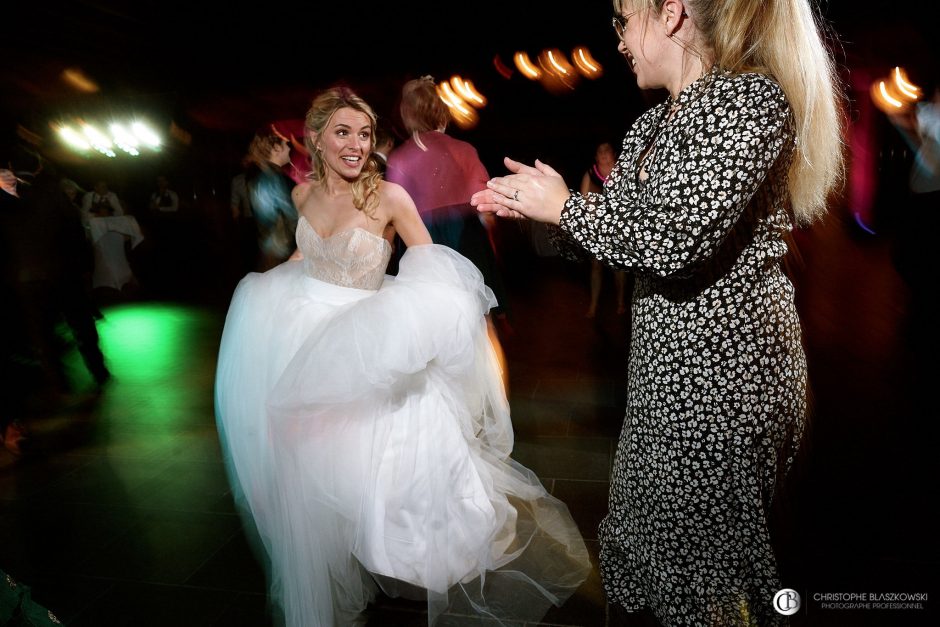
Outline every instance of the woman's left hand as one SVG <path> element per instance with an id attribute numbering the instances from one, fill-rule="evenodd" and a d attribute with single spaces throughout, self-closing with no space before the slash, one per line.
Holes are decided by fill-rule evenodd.
<path id="1" fill-rule="evenodd" d="M 470 203 L 482 212 L 495 213 L 501 217 L 522 218 L 529 218 L 537 221 L 558 224 L 565 203 L 571 194 L 563 179 L 553 168 L 537 160 L 532 168 L 507 157 L 504 161 L 505 165 L 513 174 L 502 177 L 493 177 L 487 184 L 487 189 L 473 194 Z"/>

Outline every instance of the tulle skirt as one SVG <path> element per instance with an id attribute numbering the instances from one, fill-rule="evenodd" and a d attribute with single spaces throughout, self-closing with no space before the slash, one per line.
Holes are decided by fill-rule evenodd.
<path id="1" fill-rule="evenodd" d="M 509 620 L 539 620 L 550 604 L 560 605 L 584 580 L 591 567 L 583 541 L 565 505 L 548 494 L 534 474 L 510 458 L 514 438 L 499 366 L 487 335 L 484 315 L 494 302 L 477 269 L 463 257 L 441 245 L 411 247 L 402 258 L 399 274 L 374 291 L 340 287 L 305 276 L 302 262 L 287 262 L 266 273 L 248 275 L 237 288 L 227 316 L 220 350 L 216 386 L 217 422 L 235 497 L 267 568 L 272 601 L 288 626 L 301 627 L 356 624 L 377 590 L 427 601 L 429 625 L 445 612 L 454 619 L 485 616 Z"/>

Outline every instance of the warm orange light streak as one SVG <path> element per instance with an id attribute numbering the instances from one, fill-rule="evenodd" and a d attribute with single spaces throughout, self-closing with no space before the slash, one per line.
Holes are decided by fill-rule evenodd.
<path id="1" fill-rule="evenodd" d="M 568 62 L 564 54 L 557 49 L 544 49 L 538 59 L 540 67 L 543 71 L 541 81 L 542 85 L 547 89 L 555 93 L 564 93 L 575 88 L 580 76 Z"/>
<path id="2" fill-rule="evenodd" d="M 591 56 L 589 51 L 582 47 L 578 47 L 573 52 L 572 56 L 576 67 L 580 70 L 582 74 L 589 78 L 596 78 L 600 76 L 602 72 L 600 64 Z"/>
<path id="3" fill-rule="evenodd" d="M 486 105 L 486 100 L 476 91 L 471 82 L 464 79 L 457 74 L 450 79 L 450 83 L 453 88 L 460 96 L 463 100 L 472 106 L 479 107 Z"/>
<path id="4" fill-rule="evenodd" d="M 906 96 L 912 100 L 917 100 L 920 96 L 920 88 L 908 82 L 902 72 L 901 67 L 895 67 L 894 76 L 894 82 L 896 87 Z"/>
<path id="5" fill-rule="evenodd" d="M 512 71 L 502 60 L 498 54 L 494 56 L 493 62 L 494 66 L 498 73 L 508 80 L 512 75 Z"/>
<path id="6" fill-rule="evenodd" d="M 466 106 L 462 99 L 453 90 L 451 86 L 448 82 L 443 82 L 437 85 L 437 91 L 438 95 L 448 108 L 452 118 L 461 128 L 472 128 L 477 122 L 479 118 L 475 110 Z"/>
<path id="7" fill-rule="evenodd" d="M 561 75 L 565 76 L 568 74 L 568 70 L 559 61 L 555 59 L 556 52 L 551 50 L 547 50 L 547 57 L 549 62 Z M 563 57 L 560 52 L 557 52 L 558 55 Z M 567 65 L 567 62 L 564 63 Z"/>
<path id="8" fill-rule="evenodd" d="M 479 92 L 471 81 L 464 81 L 464 85 L 469 95 L 469 99 L 471 103 L 476 102 L 478 107 L 485 106 L 488 100 L 481 94 Z"/>
<path id="9" fill-rule="evenodd" d="M 461 99 L 469 104 L 474 105 L 470 102 L 471 98 L 466 88 L 464 80 L 458 75 L 454 75 L 450 80 L 450 84 L 453 90 L 459 95 Z"/>
<path id="10" fill-rule="evenodd" d="M 902 102 L 894 98 L 888 94 L 884 80 L 879 82 L 879 87 L 881 95 L 884 99 L 884 101 L 888 103 L 897 108 L 901 108 L 904 104 Z"/>
<path id="11" fill-rule="evenodd" d="M 471 110 L 465 106 L 465 104 L 461 98 L 456 94 L 448 83 L 444 82 L 438 85 L 439 94 L 446 104 L 456 109 L 461 113 L 468 116 L 471 114 Z"/>
<path id="12" fill-rule="evenodd" d="M 99 86 L 92 80 L 86 76 L 80 69 L 72 68 L 68 68 L 62 71 L 61 77 L 64 81 L 76 89 L 88 93 L 94 93 L 99 91 Z"/>
<path id="13" fill-rule="evenodd" d="M 495 358 L 502 376 L 502 382 L 505 394 L 509 398 L 509 376 L 505 354 L 496 329 L 494 324 L 488 315 L 486 318 L 488 338 L 493 349 Z"/>
<path id="14" fill-rule="evenodd" d="M 536 67 L 533 64 L 525 52 L 517 52 L 514 57 L 515 65 L 523 75 L 532 80 L 536 80 L 540 78 L 541 74 L 540 70 Z"/>

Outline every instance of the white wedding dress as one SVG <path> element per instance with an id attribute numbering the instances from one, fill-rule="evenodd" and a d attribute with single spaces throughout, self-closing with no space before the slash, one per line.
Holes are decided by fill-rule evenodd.
<path id="1" fill-rule="evenodd" d="M 299 219 L 296 242 L 306 258 L 243 279 L 232 298 L 221 343 L 216 382 L 216 415 L 236 502 L 263 546 L 273 603 L 290 627 L 345 625 L 364 621 L 361 614 L 377 591 L 427 600 L 429 625 L 446 612 L 449 622 L 491 617 L 503 620 L 539 620 L 550 602 L 559 606 L 584 580 L 591 567 L 583 541 L 565 505 L 548 494 L 534 474 L 511 459 L 513 434 L 499 367 L 487 335 L 484 315 L 495 302 L 475 266 L 452 250 L 438 245 L 415 246 L 405 252 L 397 278 L 383 275 L 391 253 L 389 242 L 358 227 L 322 239 L 304 218 Z"/>

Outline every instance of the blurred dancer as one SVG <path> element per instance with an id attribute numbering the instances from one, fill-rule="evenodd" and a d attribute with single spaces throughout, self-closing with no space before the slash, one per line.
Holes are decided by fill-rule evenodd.
<path id="1" fill-rule="evenodd" d="M 288 261 L 265 273 L 248 275 L 236 290 L 227 316 L 220 349 L 216 385 L 217 420 L 236 500 L 268 556 L 272 599 L 291 627 L 306 627 L 361 624 L 363 611 L 379 587 L 391 596 L 407 595 L 427 602 L 429 624 L 457 600 L 466 614 L 537 622 L 552 603 L 559 605 L 582 583 L 591 568 L 583 541 L 565 505 L 547 493 L 534 474 L 510 459 L 513 438 L 508 406 L 483 317 L 494 301 L 477 268 L 453 250 L 433 243 L 410 197 L 400 186 L 383 180 L 371 155 L 376 117 L 370 106 L 346 88 L 333 88 L 318 95 L 307 115 L 307 141 L 313 164 L 310 180 L 293 191 L 300 216 L 297 235 L 303 258 Z M 384 277 L 394 232 L 408 245 L 397 278 Z"/>
<path id="2" fill-rule="evenodd" d="M 60 185 L 71 205 L 75 215 L 80 216 L 88 242 L 88 254 L 93 260 L 94 254 L 91 242 L 90 227 L 82 207 L 82 199 L 85 192 L 78 183 L 71 179 L 65 178 L 60 180 Z M 83 269 L 83 282 L 95 319 L 99 320 L 104 317 L 94 300 L 93 293 L 93 285 L 92 278 L 94 267 L 94 261 Z"/>
<path id="3" fill-rule="evenodd" d="M 905 281 L 910 292 L 909 319 L 912 331 L 918 336 L 915 344 L 928 361 L 936 354 L 940 337 L 936 323 L 938 308 L 936 294 L 937 257 L 933 251 L 933 237 L 940 227 L 940 85 L 927 91 L 931 97 L 889 117 L 912 150 L 914 157 L 908 179 L 908 193 L 904 201 L 891 206 L 895 213 L 896 230 L 892 254 L 898 273 Z"/>
<path id="4" fill-rule="evenodd" d="M 291 191 L 294 187 L 294 181 L 282 170 L 291 160 L 291 144 L 289 139 L 277 131 L 272 124 L 255 134 L 250 145 L 246 159 L 248 163 L 245 178 L 252 215 L 257 227 L 260 253 L 256 269 L 263 272 L 283 262 L 296 250 L 295 233 L 297 221 L 297 213 L 291 198 Z"/>
<path id="5" fill-rule="evenodd" d="M 252 212 L 246 178 L 248 167 L 252 164 L 246 155 L 241 162 L 242 171 L 232 177 L 230 184 L 230 206 L 233 229 L 233 234 L 236 245 L 233 251 L 233 275 L 238 281 L 248 272 L 255 270 L 258 259 L 259 250 L 258 245 L 258 231 Z"/>
<path id="6" fill-rule="evenodd" d="M 596 147 L 594 162 L 582 178 L 580 189 L 582 195 L 602 193 L 604 184 L 613 168 L 616 159 L 616 155 L 613 147 L 609 142 L 602 142 Z M 596 315 L 603 281 L 604 265 L 596 259 L 591 259 L 590 289 L 590 304 L 586 316 L 593 319 Z M 617 311 L 618 315 L 626 312 L 625 296 L 627 277 L 626 272 L 613 270 L 615 284 Z"/>
<path id="7" fill-rule="evenodd" d="M 19 146 L 11 146 L 2 162 L 12 164 L 12 170 L 0 170 L 0 250 L 2 254 L 2 288 L 5 295 L 3 334 L 5 349 L 27 343 L 25 348 L 40 367 L 45 388 L 51 393 L 68 393 L 70 385 L 61 361 L 62 343 L 55 327 L 61 319 L 69 325 L 83 360 L 98 385 L 103 385 L 111 376 L 105 365 L 95 324 L 94 309 L 86 290 L 84 276 L 91 269 L 92 255 L 80 217 L 69 202 L 51 165 L 32 150 Z M 10 398 L 23 398 L 22 384 L 10 379 L 4 379 L 5 408 L 17 405 Z"/>
<path id="8" fill-rule="evenodd" d="M 600 195 L 572 193 L 558 172 L 538 161 L 533 168 L 506 158 L 511 175 L 497 178 L 471 200 L 479 209 L 508 217 L 527 217 L 556 225 L 557 242 L 570 256 L 589 255 L 615 268 L 635 273 L 627 412 L 612 471 L 608 514 L 600 525 L 601 573 L 610 600 L 631 612 L 649 608 L 663 625 L 774 625 L 787 620 L 772 605 L 780 584 L 768 524 L 774 499 L 800 445 L 807 409 L 807 372 L 793 287 L 781 266 L 788 249 L 785 237 L 797 222 L 807 223 L 825 214 L 827 197 L 843 173 L 841 113 L 832 60 L 817 29 L 816 16 L 808 0 L 616 0 L 613 25 L 623 54 L 642 89 L 665 88 L 670 96 L 638 119 L 624 139 L 623 150 Z"/>
<path id="9" fill-rule="evenodd" d="M 480 216 L 468 203 L 471 193 L 484 189 L 489 176 L 474 147 L 468 143 L 449 136 L 445 133 L 451 116 L 437 93 L 434 80 L 429 76 L 408 81 L 403 87 L 400 109 L 402 121 L 410 137 L 391 153 L 385 178 L 404 187 L 413 199 L 434 242 L 452 248 L 468 258 L 480 269 L 487 285 L 493 290 L 498 302 L 493 315 L 502 316 L 508 313 L 509 303 L 502 277 L 486 226 L 488 217 Z"/>

